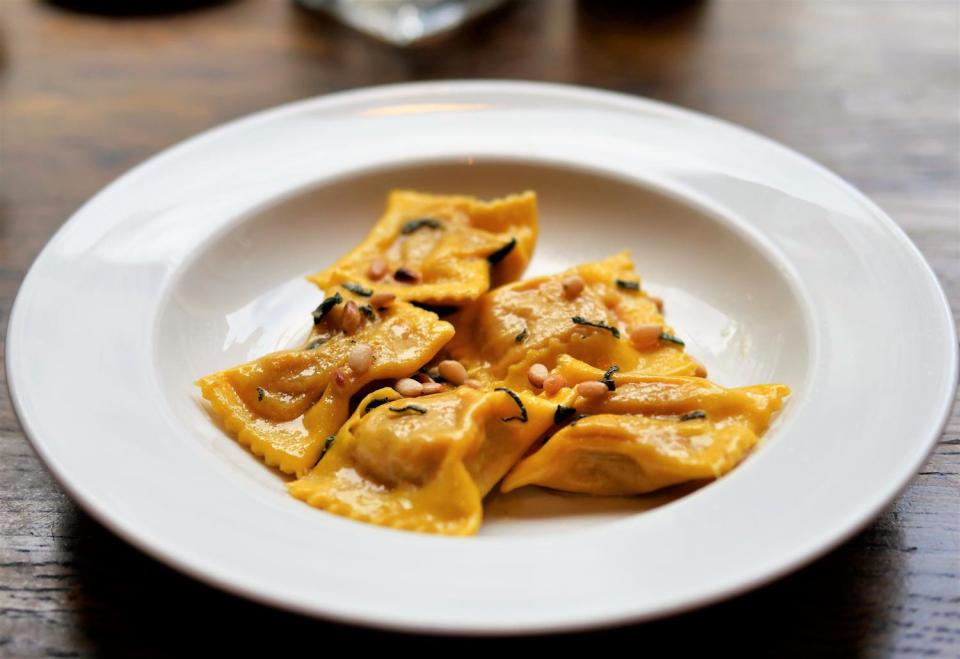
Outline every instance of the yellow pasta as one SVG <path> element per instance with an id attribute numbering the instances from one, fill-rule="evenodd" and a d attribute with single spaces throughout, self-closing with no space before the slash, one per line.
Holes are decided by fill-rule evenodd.
<path id="1" fill-rule="evenodd" d="M 513 398 L 508 392 L 460 387 L 447 392 L 408 400 L 386 387 L 368 395 L 333 440 L 327 453 L 311 473 L 289 485 L 290 494 L 312 505 L 354 519 L 397 528 L 453 535 L 475 534 L 482 520 L 482 498 L 553 422 L 553 406 L 525 392 Z"/>
<path id="2" fill-rule="evenodd" d="M 324 290 L 346 282 L 355 282 L 378 291 L 395 294 L 398 299 L 439 306 L 457 306 L 474 300 L 494 285 L 512 281 L 522 274 L 532 255 L 538 232 L 536 196 L 530 192 L 485 202 L 472 197 L 432 195 L 408 191 L 394 191 L 390 195 L 385 213 L 360 245 L 327 269 L 313 275 L 309 278 Z"/>
<path id="3" fill-rule="evenodd" d="M 603 370 L 615 364 L 622 369 L 654 374 L 694 375 L 699 364 L 687 355 L 679 341 L 659 339 L 660 334 L 673 338 L 673 330 L 666 326 L 655 301 L 643 292 L 629 256 L 622 253 L 602 261 L 575 267 L 561 274 L 535 278 L 503 286 L 484 295 L 474 304 L 450 319 L 458 330 L 445 353 L 462 362 L 473 375 L 485 382 L 502 381 L 515 388 L 527 387 L 527 372 L 532 364 L 540 363 L 551 369 L 561 355 L 571 355 Z M 631 329 L 644 326 L 661 326 L 654 341 L 638 345 L 631 338 Z M 570 281 L 581 283 L 575 295 L 568 290 Z"/>
<path id="4" fill-rule="evenodd" d="M 644 493 L 686 481 L 717 478 L 735 467 L 755 444 L 790 391 L 785 385 L 763 385 L 726 389 L 701 378 L 652 376 L 630 373 L 610 376 L 615 389 L 603 397 L 584 399 L 569 389 L 563 395 L 573 422 L 555 433 L 542 448 L 517 464 L 504 481 L 502 491 L 509 491 L 524 485 L 535 484 L 566 491 L 603 495 Z M 572 359 L 563 359 L 560 368 L 570 384 L 600 380 L 604 373 Z"/>
<path id="5" fill-rule="evenodd" d="M 361 243 L 333 265 L 309 277 L 327 296 L 313 313 L 314 329 L 301 349 L 280 351 L 196 381 L 212 412 L 235 437 L 268 464 L 297 477 L 288 484 L 290 494 L 316 508 L 359 521 L 401 529 L 449 535 L 474 535 L 482 525 L 484 497 L 498 485 L 505 492 L 529 485 L 588 495 L 635 495 L 686 482 L 715 479 L 729 472 L 752 451 L 791 391 L 783 384 L 725 388 L 706 380 L 706 371 L 665 321 L 661 302 L 645 292 L 627 252 L 558 273 L 517 282 L 532 256 L 538 232 L 536 197 L 530 192 L 484 202 L 474 198 L 393 191 L 384 214 Z"/>
<path id="6" fill-rule="evenodd" d="M 347 303 L 361 299 L 345 291 L 344 301 L 334 306 L 317 325 L 304 349 L 278 352 L 248 363 L 200 379 L 197 383 L 214 412 L 241 442 L 271 465 L 289 474 L 305 474 L 316 462 L 326 437 L 336 432 L 348 416 L 350 397 L 370 382 L 380 379 L 402 377 L 426 363 L 453 335 L 453 327 L 430 312 L 405 303 L 397 303 L 375 312 L 375 320 L 364 319 L 353 334 L 347 334 L 340 330 Z M 365 373 L 355 373 L 348 364 L 350 352 L 359 342 L 371 346 L 373 353 L 372 364 Z"/>

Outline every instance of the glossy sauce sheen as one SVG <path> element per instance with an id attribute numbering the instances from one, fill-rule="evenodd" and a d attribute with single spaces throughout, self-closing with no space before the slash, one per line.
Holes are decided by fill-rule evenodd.
<path id="1" fill-rule="evenodd" d="M 307 476 L 290 484 L 290 493 L 310 504 L 355 519 L 405 529 L 459 535 L 476 533 L 482 520 L 482 499 L 510 468 L 551 425 L 554 406 L 529 394 L 521 394 L 529 416 L 526 422 L 500 420 L 516 412 L 515 403 L 501 391 L 479 391 L 465 386 L 415 400 L 425 413 L 397 411 L 412 399 L 403 399 L 393 389 L 381 389 L 367 396 L 338 434 L 329 452 Z M 372 400 L 389 396 L 399 402 L 383 404 L 364 414 L 365 406 Z"/>
<path id="2" fill-rule="evenodd" d="M 532 255 L 537 236 L 536 196 L 529 192 L 487 202 L 464 196 L 440 196 L 407 191 L 393 191 L 389 197 L 386 212 L 361 244 L 328 269 L 312 275 L 310 279 L 325 291 L 345 282 L 356 282 L 380 292 L 394 293 L 398 299 L 439 306 L 463 304 L 474 300 L 494 285 L 514 280 L 523 273 Z M 397 280 L 396 273 L 401 267 L 421 277 L 414 286 Z M 515 240 L 514 246 L 493 269 L 487 258 Z M 370 267 L 375 259 L 386 265 L 386 275 L 379 279 L 370 279 Z"/>
<path id="3" fill-rule="evenodd" d="M 349 398 L 371 381 L 401 377 L 425 364 L 454 333 L 453 327 L 432 313 L 402 302 L 381 313 L 377 322 L 365 322 L 353 336 L 331 331 L 329 340 L 316 348 L 277 352 L 254 361 L 201 379 L 198 384 L 215 412 L 240 441 L 271 465 L 291 474 L 305 474 L 318 460 L 324 439 L 337 431 L 349 415 Z M 374 346 L 372 366 L 362 374 L 353 373 L 348 366 L 350 352 L 358 341 Z M 326 332 L 342 312 L 343 304 L 332 310 L 323 324 L 317 327 L 307 345 Z M 338 384 L 333 377 L 337 369 L 343 376 L 343 384 Z"/>
<path id="4" fill-rule="evenodd" d="M 303 348 L 276 353 L 198 380 L 198 386 L 228 430 L 268 464 L 299 477 L 288 485 L 291 494 L 318 508 L 361 521 L 403 529 L 451 535 L 475 534 L 483 521 L 483 498 L 501 479 L 503 492 L 531 484 L 591 495 L 637 495 L 680 483 L 717 478 L 732 469 L 752 450 L 790 389 L 770 384 L 728 390 L 696 375 L 700 368 L 665 321 L 657 301 L 646 294 L 626 252 L 553 275 L 518 282 L 534 250 L 538 224 L 535 195 L 531 192 L 486 202 L 467 197 L 392 192 L 384 215 L 360 245 L 331 267 L 310 277 L 330 298 L 315 313 L 315 329 Z M 425 387 L 401 386 L 412 395 L 405 398 L 388 384 L 415 376 L 440 392 L 414 396 Z M 348 364 L 357 344 L 372 346 L 372 360 L 356 373 Z M 563 383 L 546 391 L 528 374 L 532 365 Z M 392 293 L 396 300 L 387 308 L 367 306 L 372 294 Z M 457 307 L 445 319 L 412 303 Z M 439 379 L 444 384 L 431 384 L 424 371 Z M 465 373 L 472 386 L 458 386 Z"/>

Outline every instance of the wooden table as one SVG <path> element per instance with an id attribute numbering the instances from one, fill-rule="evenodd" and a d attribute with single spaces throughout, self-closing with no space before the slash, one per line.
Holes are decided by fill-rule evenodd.
<path id="1" fill-rule="evenodd" d="M 418 79 L 453 78 L 524 78 L 584 84 L 635 93 L 700 110 L 745 125 L 808 154 L 860 187 L 900 222 L 932 264 L 956 309 L 960 309 L 960 50 L 957 43 L 960 6 L 955 0 L 900 2 L 876 0 L 740 0 L 655 4 L 632 14 L 628 2 L 547 0 L 515 3 L 469 26 L 452 39 L 410 51 L 394 50 L 281 0 L 238 0 L 170 14 L 111 16 L 31 0 L 3 0 L 0 5 L 0 88 L 4 94 L 0 138 L 0 322 L 5 323 L 21 277 L 48 238 L 80 204 L 113 178 L 168 145 L 228 119 L 283 102 L 352 87 Z M 425 648 L 448 648 L 450 640 L 398 636 L 316 622 L 242 601 L 201 585 L 141 555 L 82 513 L 57 487 L 34 456 L 4 395 L 0 403 L 0 653 L 6 655 L 173 654 L 187 649 L 228 652 L 254 650 L 320 654 L 335 641 L 386 641 Z M 956 411 L 930 460 L 899 499 L 866 531 L 816 563 L 759 591 L 704 610 L 655 623 L 566 638 L 480 641 L 485 648 L 569 646 L 603 652 L 620 642 L 637 655 L 658 647 L 683 651 L 752 650 L 773 656 L 958 656 L 960 647 L 960 416 Z"/>

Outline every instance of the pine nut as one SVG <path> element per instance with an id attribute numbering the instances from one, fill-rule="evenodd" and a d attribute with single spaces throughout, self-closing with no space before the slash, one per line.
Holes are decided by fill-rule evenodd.
<path id="1" fill-rule="evenodd" d="M 662 325 L 650 324 L 646 324 L 637 326 L 630 330 L 630 339 L 632 343 L 637 349 L 644 350 L 653 348 L 658 344 L 660 336 L 663 330 Z"/>
<path id="2" fill-rule="evenodd" d="M 576 390 L 579 395 L 585 398 L 597 398 L 605 395 L 609 391 L 607 387 L 604 383 L 597 381 L 587 381 L 577 385 Z"/>
<path id="3" fill-rule="evenodd" d="M 565 378 L 559 374 L 552 374 L 543 381 L 543 389 L 549 396 L 553 396 L 563 388 L 566 384 Z"/>
<path id="4" fill-rule="evenodd" d="M 443 384 L 434 382 L 422 384 L 422 395 L 429 395 L 443 392 L 445 388 Z"/>
<path id="5" fill-rule="evenodd" d="M 361 321 L 361 317 L 358 305 L 352 300 L 345 305 L 340 321 L 342 330 L 349 335 L 353 334 L 358 328 Z"/>
<path id="6" fill-rule="evenodd" d="M 467 380 L 467 374 L 466 370 L 461 363 L 455 360 L 444 360 L 438 365 L 439 373 L 442 378 L 455 385 L 461 385 Z"/>
<path id="7" fill-rule="evenodd" d="M 371 261 L 368 271 L 369 278 L 373 280 L 379 280 L 386 274 L 388 266 L 384 259 L 377 257 Z"/>
<path id="8" fill-rule="evenodd" d="M 394 388 L 398 393 L 405 397 L 416 397 L 420 396 L 423 390 L 423 385 L 415 380 L 408 378 L 402 378 L 395 383 Z"/>
<path id="9" fill-rule="evenodd" d="M 542 388 L 547 377 L 549 377 L 549 372 L 545 365 L 539 363 L 535 363 L 529 367 L 527 375 L 529 381 L 531 385 L 538 388 Z"/>
<path id="10" fill-rule="evenodd" d="M 356 374 L 362 374 L 368 371 L 371 365 L 373 356 L 373 349 L 369 344 L 363 343 L 358 343 L 352 349 L 349 356 L 348 361 L 350 367 Z"/>
<path id="11" fill-rule="evenodd" d="M 582 277 L 575 275 L 565 279 L 562 283 L 563 290 L 566 296 L 571 299 L 578 297 L 585 287 L 585 282 Z"/>
<path id="12" fill-rule="evenodd" d="M 695 371 L 694 376 L 702 378 L 706 378 L 708 373 L 706 368 L 698 359 L 691 357 L 690 358 L 694 363 L 695 367 Z"/>
<path id="13" fill-rule="evenodd" d="M 386 292 L 376 292 L 371 297 L 369 302 L 372 307 L 376 309 L 382 309 L 391 306 L 395 300 L 396 296 L 394 293 Z"/>
<path id="14" fill-rule="evenodd" d="M 427 373 L 418 372 L 414 374 L 413 378 L 422 384 L 427 384 L 435 382 Z"/>
<path id="15" fill-rule="evenodd" d="M 477 379 L 472 378 L 468 378 L 464 383 L 465 386 L 475 389 L 479 389 L 482 388 L 482 383 Z"/>

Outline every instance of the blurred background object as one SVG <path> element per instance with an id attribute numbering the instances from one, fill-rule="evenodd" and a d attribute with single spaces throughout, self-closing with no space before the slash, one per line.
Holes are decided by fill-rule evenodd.
<path id="1" fill-rule="evenodd" d="M 124 17 L 140 17 L 169 14 L 193 10 L 224 3 L 232 0 L 61 0 L 45 0 L 51 4 L 73 11 L 107 16 Z"/>
<path id="2" fill-rule="evenodd" d="M 306 7 L 325 11 L 354 28 L 395 45 L 407 46 L 454 29 L 465 22 L 504 3 L 507 0 L 296 0 Z"/>

